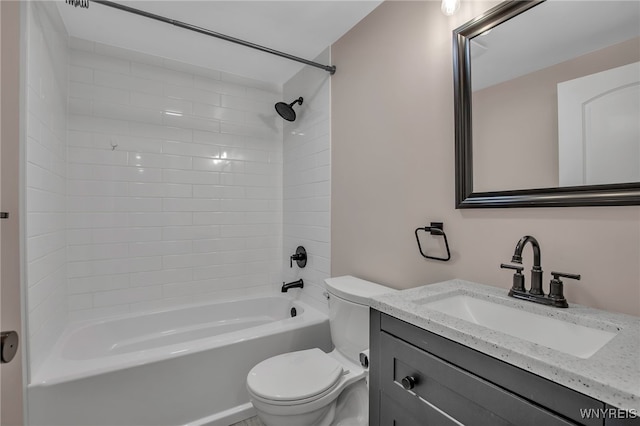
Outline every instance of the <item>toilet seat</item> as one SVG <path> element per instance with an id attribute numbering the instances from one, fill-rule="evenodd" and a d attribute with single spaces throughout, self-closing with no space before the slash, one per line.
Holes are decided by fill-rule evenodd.
<path id="1" fill-rule="evenodd" d="M 273 405 L 293 405 L 304 404 L 321 398 L 333 390 L 344 373 L 343 366 L 335 359 L 329 356 L 318 348 L 282 354 L 263 361 L 256 365 L 249 373 L 247 380 L 247 386 L 250 393 L 256 398 Z"/>

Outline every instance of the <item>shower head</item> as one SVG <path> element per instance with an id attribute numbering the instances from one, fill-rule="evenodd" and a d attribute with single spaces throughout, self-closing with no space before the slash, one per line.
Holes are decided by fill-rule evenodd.
<path id="1" fill-rule="evenodd" d="M 295 121 L 296 117 L 296 113 L 293 109 L 293 105 L 297 103 L 301 105 L 303 102 L 303 98 L 299 97 L 298 99 L 289 104 L 283 102 L 279 102 L 275 104 L 275 108 L 278 114 L 284 119 L 291 122 Z"/>

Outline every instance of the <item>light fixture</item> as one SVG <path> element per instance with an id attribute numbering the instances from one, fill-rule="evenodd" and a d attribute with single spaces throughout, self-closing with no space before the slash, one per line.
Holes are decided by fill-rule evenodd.
<path id="1" fill-rule="evenodd" d="M 452 16 L 459 9 L 460 5 L 460 0 L 442 0 L 441 7 L 442 12 L 447 16 Z"/>

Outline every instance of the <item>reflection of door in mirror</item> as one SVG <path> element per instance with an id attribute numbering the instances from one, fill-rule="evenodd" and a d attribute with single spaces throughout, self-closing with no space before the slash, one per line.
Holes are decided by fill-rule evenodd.
<path id="1" fill-rule="evenodd" d="M 558 132 L 559 180 L 560 186 L 589 185 L 634 182 L 640 182 L 640 62 L 627 65 L 558 84 Z"/>

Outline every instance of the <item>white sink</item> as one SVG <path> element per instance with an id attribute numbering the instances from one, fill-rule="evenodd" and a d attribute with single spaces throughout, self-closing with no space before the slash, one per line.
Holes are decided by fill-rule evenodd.
<path id="1" fill-rule="evenodd" d="M 465 295 L 457 295 L 431 302 L 424 303 L 425 307 L 435 310 L 450 316 L 482 326 L 499 332 L 551 348 L 584 359 L 589 358 L 614 337 L 617 333 L 592 328 L 564 321 L 560 319 L 548 317 Z"/>

